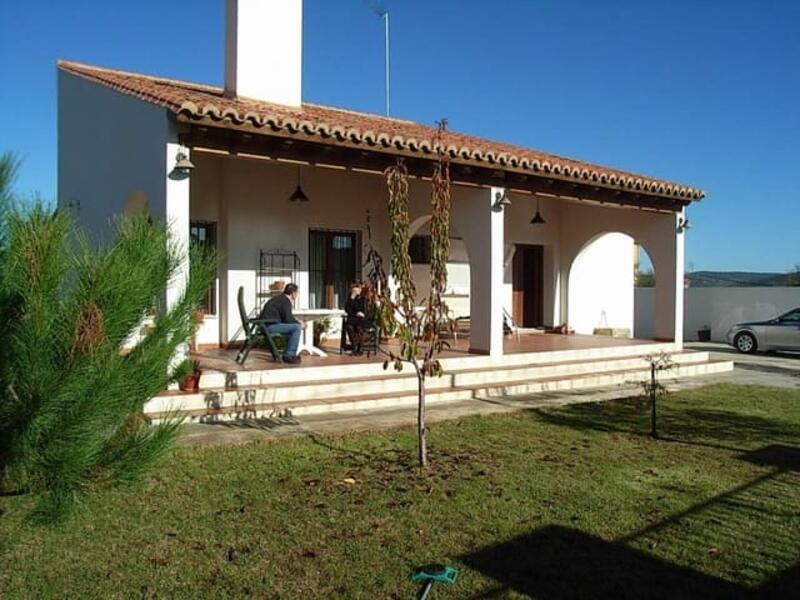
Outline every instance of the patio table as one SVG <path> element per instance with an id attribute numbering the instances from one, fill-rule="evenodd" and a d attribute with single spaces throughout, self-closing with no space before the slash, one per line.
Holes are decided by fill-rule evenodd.
<path id="1" fill-rule="evenodd" d="M 342 317 L 347 313 L 340 309 L 298 309 L 293 311 L 293 315 L 298 319 L 305 322 L 301 342 L 297 350 L 298 356 L 301 352 L 305 351 L 312 355 L 316 355 L 322 357 L 327 357 L 327 354 L 321 349 L 313 345 L 313 321 L 327 317 Z"/>

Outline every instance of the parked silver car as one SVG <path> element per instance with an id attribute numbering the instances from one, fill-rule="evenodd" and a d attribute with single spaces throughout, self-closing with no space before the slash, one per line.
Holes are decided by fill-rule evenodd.
<path id="1" fill-rule="evenodd" d="M 757 350 L 791 350 L 800 351 L 800 308 L 796 308 L 775 318 L 765 321 L 741 323 L 734 325 L 728 332 L 726 338 L 728 343 L 743 353 L 751 353 Z"/>

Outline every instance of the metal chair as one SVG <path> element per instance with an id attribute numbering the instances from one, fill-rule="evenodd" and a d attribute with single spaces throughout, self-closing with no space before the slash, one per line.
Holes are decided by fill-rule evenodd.
<path id="1" fill-rule="evenodd" d="M 378 354 L 379 346 L 381 334 L 380 329 L 375 322 L 367 320 L 367 324 L 363 334 L 365 338 L 362 342 L 362 348 L 369 358 L 370 353 Z M 348 344 L 348 337 L 346 325 L 347 321 L 347 316 L 342 316 L 339 354 L 353 350 L 352 339 Z"/>
<path id="2" fill-rule="evenodd" d="M 520 327 L 514 323 L 512 315 L 503 307 L 503 325 L 504 333 L 514 334 L 518 343 L 520 342 Z"/>
<path id="3" fill-rule="evenodd" d="M 242 328 L 245 335 L 245 340 L 242 347 L 236 357 L 235 361 L 243 366 L 253 346 L 262 339 L 265 340 L 274 360 L 282 364 L 282 357 L 276 345 L 272 335 L 268 331 L 266 322 L 262 319 L 254 318 L 249 317 L 244 304 L 244 288 L 240 285 L 237 296 L 238 306 L 242 323 Z"/>

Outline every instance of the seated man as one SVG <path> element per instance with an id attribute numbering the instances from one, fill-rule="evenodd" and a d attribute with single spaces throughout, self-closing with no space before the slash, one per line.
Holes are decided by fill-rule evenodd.
<path id="1" fill-rule="evenodd" d="M 288 335 L 289 339 L 283 357 L 284 362 L 291 363 L 299 363 L 301 359 L 297 353 L 302 327 L 301 323 L 292 315 L 292 304 L 297 299 L 298 286 L 292 282 L 285 286 L 283 293 L 272 298 L 264 305 L 259 318 L 264 320 L 267 325 L 267 331 L 271 334 L 279 334 Z"/>

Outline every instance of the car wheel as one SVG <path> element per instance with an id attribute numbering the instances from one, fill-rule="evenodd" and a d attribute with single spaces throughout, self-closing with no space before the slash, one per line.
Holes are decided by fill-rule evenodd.
<path id="1" fill-rule="evenodd" d="M 736 349 L 743 353 L 752 353 L 756 351 L 757 347 L 757 341 L 753 334 L 748 332 L 745 332 L 738 334 L 734 340 L 734 345 Z"/>

